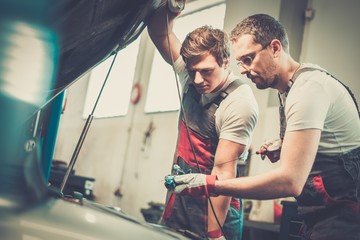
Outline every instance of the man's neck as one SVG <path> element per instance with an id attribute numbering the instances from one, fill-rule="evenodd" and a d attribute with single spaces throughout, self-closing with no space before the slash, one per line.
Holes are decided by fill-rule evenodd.
<path id="1" fill-rule="evenodd" d="M 227 81 L 231 72 L 230 70 L 229 70 L 223 79 L 219 84 L 211 93 L 214 93 L 220 90 L 221 88 L 222 90 L 222 88 Z"/>
<path id="2" fill-rule="evenodd" d="M 290 64 L 287 70 L 286 69 L 286 74 L 282 77 L 284 77 L 283 80 L 284 80 L 282 85 L 278 87 L 280 88 L 278 89 L 280 93 L 283 93 L 287 91 L 289 87 L 289 82 L 292 81 L 293 78 L 298 69 L 300 68 L 301 64 L 293 60 Z"/>

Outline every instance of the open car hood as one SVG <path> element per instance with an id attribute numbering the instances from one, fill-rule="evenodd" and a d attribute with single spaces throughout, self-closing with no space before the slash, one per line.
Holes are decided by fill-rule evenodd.
<path id="1" fill-rule="evenodd" d="M 161 0 L 66 0 L 56 1 L 53 7 L 60 11 L 59 18 L 53 20 L 51 24 L 57 28 L 59 32 L 59 61 L 55 83 L 50 91 L 50 98 L 55 96 L 74 82 L 81 76 L 110 56 L 113 51 L 124 48 L 136 39 L 145 27 L 144 21 L 159 7 Z"/>
<path id="2" fill-rule="evenodd" d="M 181 235 L 164 228 L 155 227 L 135 220 L 125 214 L 114 211 L 105 206 L 99 206 L 93 202 L 72 200 L 66 202 L 61 192 L 56 189 L 50 189 L 45 180 L 43 172 L 39 165 L 42 153 L 42 142 L 36 135 L 35 125 L 26 121 L 84 74 L 106 59 L 115 51 L 121 50 L 137 38 L 144 28 L 146 19 L 160 6 L 160 0 L 6 0 L 0 0 L 0 141 L 0 239 L 17 239 L 21 238 L 42 239 L 155 239 L 187 239 Z"/>

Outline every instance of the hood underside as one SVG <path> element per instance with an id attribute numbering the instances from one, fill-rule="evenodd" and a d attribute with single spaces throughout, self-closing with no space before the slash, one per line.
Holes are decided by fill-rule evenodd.
<path id="1" fill-rule="evenodd" d="M 61 1 L 56 1 L 56 7 L 61 14 L 59 18 L 54 20 L 52 24 L 59 32 L 60 39 L 59 46 L 59 63 L 54 85 L 50 95 L 51 98 L 56 95 L 70 85 L 86 72 L 109 57 L 113 51 L 123 49 L 137 38 L 144 28 L 146 19 L 159 7 L 161 0 L 100 0 L 63 0 Z"/>

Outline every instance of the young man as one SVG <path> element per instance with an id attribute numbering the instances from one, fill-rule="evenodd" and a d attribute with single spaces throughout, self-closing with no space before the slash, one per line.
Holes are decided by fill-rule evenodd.
<path id="1" fill-rule="evenodd" d="M 172 31 L 176 15 L 168 12 L 167 7 L 162 7 L 150 19 L 147 26 L 150 37 L 165 60 L 173 66 L 179 76 L 183 91 L 179 123 L 179 131 L 172 174 L 179 172 L 196 172 L 216 176 L 220 179 L 228 179 L 236 177 L 236 160 L 242 157 L 246 158 L 251 141 L 251 135 L 257 121 L 258 113 L 258 106 L 250 87 L 233 74 L 229 68 L 229 48 L 230 42 L 227 35 L 223 31 L 207 26 L 200 27 L 188 34 L 182 45 Z M 190 231 L 204 238 L 213 239 L 224 239 L 224 235 L 229 239 L 241 239 L 242 229 L 242 208 L 240 199 L 222 196 L 213 198 L 178 196 L 169 191 L 167 198 L 165 210 L 162 217 L 162 222 L 173 229 Z"/>
<path id="2" fill-rule="evenodd" d="M 273 88 L 278 90 L 280 102 L 280 114 L 281 130 L 280 135 L 282 142 L 280 157 L 281 165 L 276 169 L 261 175 L 217 181 L 213 178 L 199 174 L 195 175 L 190 174 L 177 177 L 173 180 L 178 184 L 174 191 L 179 194 L 202 195 L 221 195 L 234 196 L 250 199 L 271 199 L 292 196 L 297 198 L 299 214 L 304 217 L 303 238 L 315 240 L 326 239 L 335 240 L 339 239 L 360 240 L 360 126 L 358 106 L 350 90 L 325 70 L 314 64 L 301 64 L 295 61 L 290 55 L 287 35 L 282 25 L 272 17 L 264 14 L 258 14 L 246 18 L 233 29 L 231 35 L 235 56 L 242 73 L 254 82 L 259 89 Z M 266 151 L 270 144 L 266 144 L 262 150 L 263 154 L 276 155 L 273 151 Z"/>

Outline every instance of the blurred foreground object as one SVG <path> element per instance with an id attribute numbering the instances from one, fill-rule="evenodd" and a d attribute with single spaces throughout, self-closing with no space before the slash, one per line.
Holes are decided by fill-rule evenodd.
<path id="1" fill-rule="evenodd" d="M 64 197 L 58 189 L 48 187 L 40 163 L 42 159 L 42 145 L 29 123 L 37 112 L 80 77 L 100 62 L 105 60 L 113 51 L 122 49 L 132 42 L 141 33 L 144 19 L 156 9 L 159 1 L 137 0 L 108 1 L 94 0 L 64 0 L 60 1 L 38 0 L 31 1 L 23 0 L 0 0 L 0 168 L 0 239 L 53 239 L 164 239 L 187 239 L 165 228 L 156 228 L 144 222 L 140 222 L 115 209 L 89 201 L 81 197 L 73 198 Z"/>

